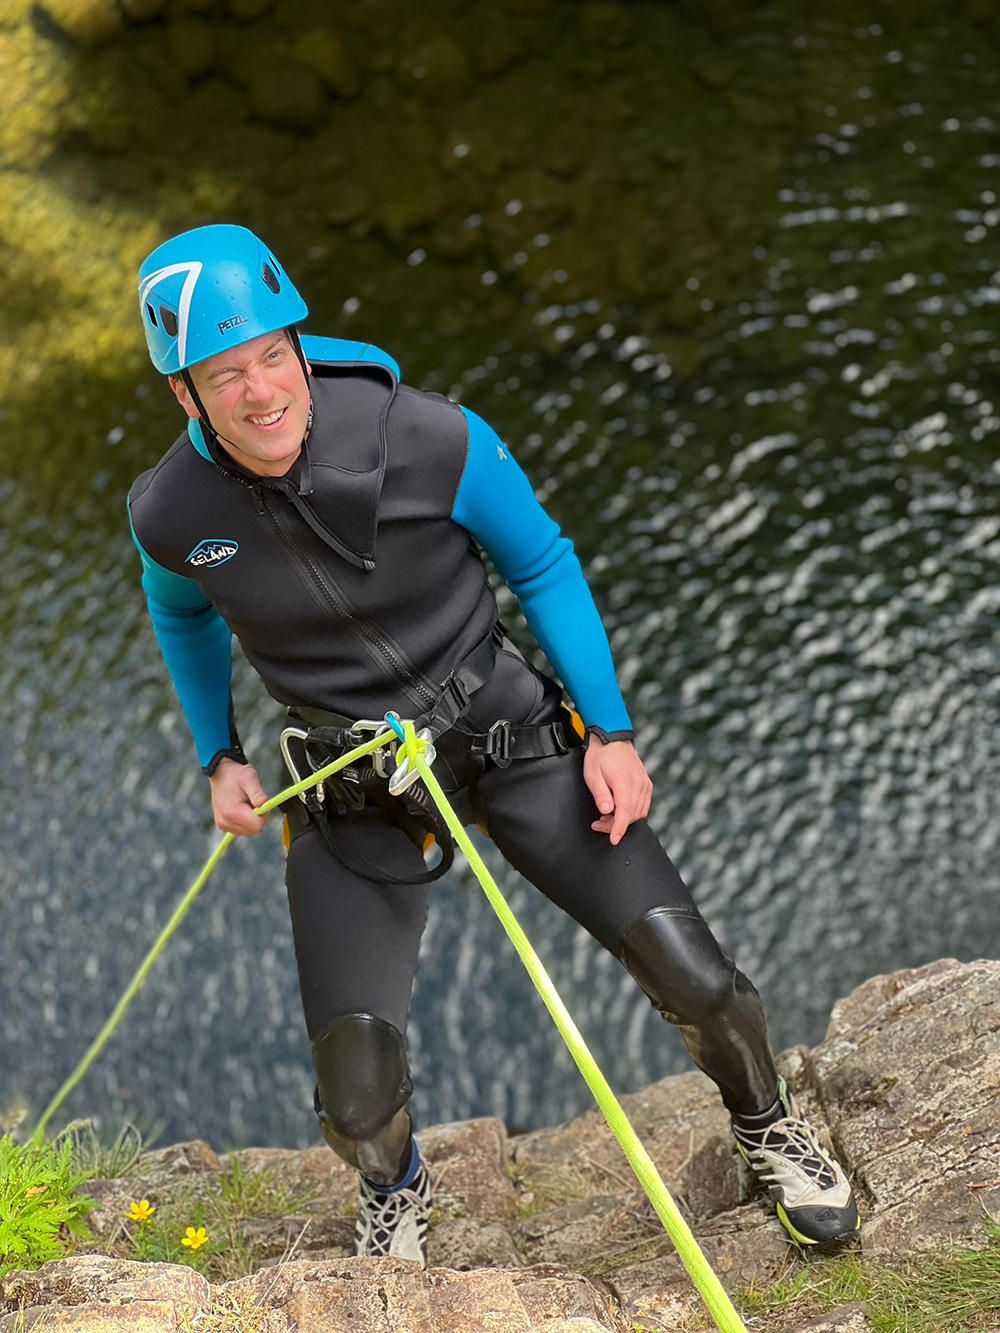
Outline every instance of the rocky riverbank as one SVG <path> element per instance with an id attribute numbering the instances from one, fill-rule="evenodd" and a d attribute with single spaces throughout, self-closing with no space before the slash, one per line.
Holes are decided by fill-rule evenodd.
<path id="1" fill-rule="evenodd" d="M 355 1178 L 323 1145 L 298 1151 L 248 1148 L 221 1158 L 205 1143 L 194 1141 L 143 1154 L 131 1175 L 86 1186 L 99 1205 L 89 1220 L 103 1250 L 114 1250 L 132 1199 L 209 1196 L 235 1163 L 246 1180 L 266 1172 L 278 1189 L 312 1200 L 296 1215 L 259 1215 L 244 1222 L 245 1239 L 260 1264 L 251 1275 L 215 1284 L 189 1266 L 128 1261 L 106 1253 L 80 1253 L 0 1282 L 0 1333 L 40 1328 L 96 1333 L 143 1333 L 188 1329 L 195 1333 L 392 1333 L 599 1333 L 680 1333 L 709 1327 L 691 1283 L 597 1111 L 565 1124 L 509 1139 L 499 1120 L 483 1119 L 428 1128 L 420 1139 L 436 1185 L 428 1272 L 406 1262 L 351 1259 Z M 807 1113 L 835 1148 L 854 1180 L 864 1217 L 860 1256 L 885 1263 L 955 1247 L 983 1245 L 982 1220 L 1000 1213 L 1000 961 L 942 962 L 873 978 L 836 1005 L 823 1043 L 786 1050 L 779 1061 Z M 696 1072 L 667 1078 L 623 1099 L 627 1111 L 714 1268 L 734 1297 L 817 1260 L 796 1256 L 768 1205 L 756 1192 L 732 1149 L 725 1113 L 709 1080 Z M 770 1332 L 863 1333 L 872 1328 L 861 1302 L 800 1322 L 747 1324 Z M 1000 1296 L 995 1320 L 970 1327 L 1000 1329 Z"/>

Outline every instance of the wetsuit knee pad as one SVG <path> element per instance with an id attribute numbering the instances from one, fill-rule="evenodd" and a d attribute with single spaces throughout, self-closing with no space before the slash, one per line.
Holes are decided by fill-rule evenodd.
<path id="1" fill-rule="evenodd" d="M 735 999 L 737 977 L 745 981 L 731 957 L 722 950 L 701 914 L 695 908 L 655 908 L 636 922 L 623 934 L 618 953 L 619 959 L 639 984 L 656 1008 L 671 1022 L 682 1024 L 699 1024 L 723 1014 Z"/>
<path id="2" fill-rule="evenodd" d="M 371 1014 L 353 1013 L 335 1017 L 312 1043 L 312 1056 L 317 1078 L 315 1102 L 317 1112 L 335 1133 L 349 1140 L 362 1141 L 372 1139 L 387 1126 L 408 1100 L 412 1091 L 403 1036 L 393 1025 Z"/>

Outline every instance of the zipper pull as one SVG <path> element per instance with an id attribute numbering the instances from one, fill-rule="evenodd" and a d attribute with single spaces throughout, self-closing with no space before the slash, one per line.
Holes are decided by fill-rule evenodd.
<path id="1" fill-rule="evenodd" d="M 253 483 L 251 486 L 254 496 L 256 512 L 263 515 L 266 511 L 263 495 L 263 487 L 261 483 Z"/>

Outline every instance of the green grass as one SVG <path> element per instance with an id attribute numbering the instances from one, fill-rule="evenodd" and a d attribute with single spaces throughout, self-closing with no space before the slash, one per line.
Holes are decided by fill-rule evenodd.
<path id="1" fill-rule="evenodd" d="M 33 1269 L 50 1260 L 77 1252 L 98 1250 L 123 1259 L 188 1264 L 216 1283 L 253 1273 L 274 1250 L 252 1242 L 246 1224 L 255 1219 L 282 1218 L 305 1211 L 316 1200 L 309 1193 L 282 1185 L 279 1168 L 272 1167 L 246 1172 L 234 1156 L 218 1176 L 202 1173 L 177 1179 L 166 1192 L 149 1199 L 151 1210 L 147 1220 L 133 1219 L 125 1208 L 114 1233 L 98 1240 L 85 1223 L 96 1202 L 81 1191 L 87 1180 L 125 1178 L 142 1170 L 140 1158 L 149 1145 L 135 1124 L 126 1124 L 108 1141 L 102 1140 L 89 1121 L 77 1121 L 51 1139 L 36 1143 L 16 1143 L 9 1133 L 0 1140 L 0 1277 L 18 1269 Z M 182 1244 L 188 1228 L 205 1227 L 208 1239 L 196 1248 Z"/>
<path id="2" fill-rule="evenodd" d="M 133 1122 L 125 1122 L 110 1141 L 102 1141 L 91 1120 L 78 1120 L 72 1122 L 57 1136 L 57 1140 L 65 1138 L 71 1143 L 73 1159 L 77 1169 L 91 1178 L 112 1179 L 127 1175 L 134 1167 L 143 1152 L 148 1151 L 159 1134 L 158 1130 L 143 1131 Z"/>
<path id="3" fill-rule="evenodd" d="M 529 1218 L 559 1205 L 585 1199 L 600 1191 L 595 1171 L 585 1164 L 564 1165 L 551 1163 L 534 1164 L 527 1168 L 520 1165 L 510 1165 L 507 1170 L 515 1191 L 515 1213 L 518 1218 Z"/>
<path id="4" fill-rule="evenodd" d="M 890 1264 L 866 1258 L 856 1252 L 836 1257 L 812 1257 L 795 1272 L 772 1283 L 733 1294 L 734 1302 L 753 1327 L 767 1328 L 787 1326 L 838 1305 L 864 1301 L 868 1320 L 877 1333 L 992 1333 L 1000 1323 L 1000 1223 L 988 1218 L 983 1222 L 984 1242 L 981 1247 L 929 1252 Z"/>
<path id="5" fill-rule="evenodd" d="M 147 1222 L 136 1222 L 124 1217 L 118 1232 L 105 1246 L 106 1251 L 118 1257 L 160 1262 L 188 1263 L 213 1282 L 228 1281 L 254 1272 L 271 1253 L 249 1240 L 244 1224 L 256 1219 L 279 1218 L 300 1213 L 316 1200 L 307 1193 L 290 1189 L 281 1184 L 278 1168 L 264 1168 L 246 1174 L 236 1159 L 231 1159 L 216 1181 L 200 1173 L 195 1177 L 179 1179 L 169 1194 L 149 1199 L 155 1210 Z M 196 1249 L 183 1246 L 182 1239 L 188 1227 L 205 1227 L 208 1241 Z"/>

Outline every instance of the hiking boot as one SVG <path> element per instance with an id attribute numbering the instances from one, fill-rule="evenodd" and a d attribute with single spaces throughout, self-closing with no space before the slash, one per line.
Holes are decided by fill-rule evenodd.
<path id="1" fill-rule="evenodd" d="M 360 1256 L 379 1257 L 395 1257 L 415 1260 L 426 1268 L 426 1241 L 432 1194 L 430 1176 L 417 1155 L 416 1170 L 406 1174 L 413 1177 L 406 1183 L 387 1189 L 375 1185 L 362 1175 L 360 1179 L 359 1208 L 355 1237 L 355 1253 Z"/>
<path id="2" fill-rule="evenodd" d="M 756 1177 L 765 1184 L 775 1204 L 779 1219 L 794 1240 L 803 1245 L 821 1244 L 842 1240 L 854 1234 L 861 1226 L 850 1184 L 841 1166 L 820 1144 L 815 1130 L 798 1112 L 794 1099 L 784 1080 L 779 1077 L 779 1103 L 773 1112 L 754 1117 L 732 1117 L 732 1127 L 739 1152 Z"/>

